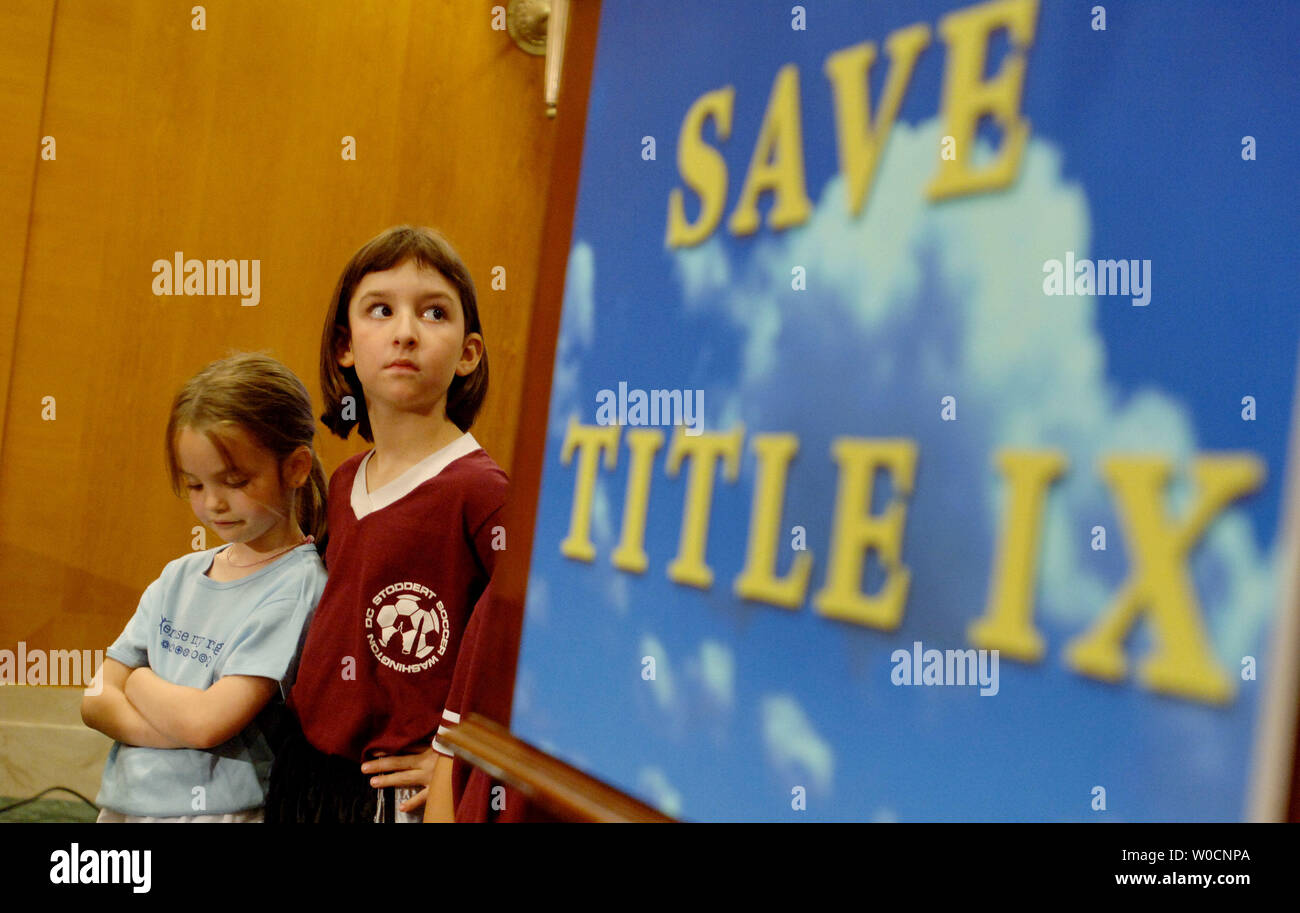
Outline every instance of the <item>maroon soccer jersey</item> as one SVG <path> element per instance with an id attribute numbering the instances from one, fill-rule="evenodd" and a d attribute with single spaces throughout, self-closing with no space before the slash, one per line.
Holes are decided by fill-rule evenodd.
<path id="1" fill-rule="evenodd" d="M 356 479 L 365 455 L 350 457 L 333 473 L 329 490 L 328 581 L 305 638 L 298 677 L 289 698 L 309 742 L 318 750 L 360 762 L 378 754 L 418 753 L 427 749 L 439 726 L 466 624 L 492 574 L 508 477 L 481 448 L 455 458 L 405 494 L 357 518 L 353 503 L 366 501 L 364 478 Z M 478 447 L 468 434 L 457 445 Z"/>

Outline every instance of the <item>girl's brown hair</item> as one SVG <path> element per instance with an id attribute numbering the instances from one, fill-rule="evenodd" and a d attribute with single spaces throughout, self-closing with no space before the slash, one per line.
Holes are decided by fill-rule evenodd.
<path id="1" fill-rule="evenodd" d="M 166 434 L 166 460 L 174 493 L 182 495 L 181 471 L 176 454 L 176 439 L 182 427 L 205 433 L 230 467 L 235 468 L 228 449 L 217 432 L 223 424 L 241 427 L 281 463 L 301 445 L 312 449 L 312 467 L 304 492 L 293 492 L 299 527 L 323 543 L 326 533 L 326 476 L 312 445 L 316 428 L 310 396 L 304 385 L 287 367 L 271 357 L 256 353 L 241 353 L 211 363 L 182 386 L 173 402 Z"/>
<path id="2" fill-rule="evenodd" d="M 441 273 L 456 290 L 461 300 L 466 334 L 482 332 L 473 280 L 466 266 L 449 242 L 437 232 L 428 228 L 405 225 L 387 229 L 361 247 L 346 265 L 335 288 L 327 313 L 321 339 L 320 362 L 321 385 L 325 407 L 320 419 L 333 433 L 346 439 L 354 424 L 363 440 L 374 442 L 363 390 L 354 369 L 338 365 L 338 346 L 349 338 L 348 307 L 357 286 L 365 275 L 394 268 L 409 260 Z M 464 433 L 471 427 L 486 395 L 489 375 L 485 344 L 476 370 L 467 375 L 454 377 L 447 393 L 446 416 Z"/>

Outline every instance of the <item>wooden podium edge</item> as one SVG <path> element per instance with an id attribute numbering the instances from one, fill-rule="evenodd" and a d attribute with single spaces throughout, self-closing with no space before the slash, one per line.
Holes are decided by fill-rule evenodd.
<path id="1" fill-rule="evenodd" d="M 588 823 L 671 823 L 675 820 L 650 806 L 516 738 L 503 726 L 478 714 L 471 714 L 440 737 L 440 741 L 448 745 L 456 755 L 493 777 L 517 789 L 544 810 L 566 821 Z"/>

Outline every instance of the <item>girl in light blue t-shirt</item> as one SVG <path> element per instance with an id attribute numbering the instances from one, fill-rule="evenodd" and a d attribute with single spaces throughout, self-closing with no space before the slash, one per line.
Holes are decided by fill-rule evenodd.
<path id="1" fill-rule="evenodd" d="M 98 798 L 100 821 L 178 820 L 261 821 L 277 716 L 292 678 L 301 636 L 323 589 L 326 573 L 313 541 L 325 535 L 325 475 L 312 447 L 315 423 L 310 397 L 301 382 L 282 364 L 264 355 L 242 354 L 214 362 L 189 381 L 174 399 L 166 435 L 166 454 L 173 490 L 187 489 L 194 515 L 229 544 L 175 558 L 145 591 L 130 622 L 109 649 L 95 689 L 82 700 L 83 722 L 113 738 Z"/>

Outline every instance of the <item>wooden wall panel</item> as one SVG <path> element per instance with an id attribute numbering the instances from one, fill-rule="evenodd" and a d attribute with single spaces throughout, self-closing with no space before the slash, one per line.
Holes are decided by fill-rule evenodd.
<path id="1" fill-rule="evenodd" d="M 491 360 L 493 389 L 473 432 L 510 472 L 554 136 L 541 99 L 543 60 L 518 51 L 505 33 L 491 30 L 489 2 L 286 0 L 272 4 L 207 4 L 206 31 L 191 29 L 190 4 L 80 0 L 59 4 L 53 22 L 48 85 L 39 133 L 56 137 L 58 158 L 37 169 L 0 464 L 0 645 L 88 649 L 105 647 L 129 617 L 142 590 L 167 561 L 189 550 L 194 517 L 168 490 L 161 444 L 170 399 L 178 385 L 207 362 L 235 350 L 267 350 L 300 374 L 318 402 L 317 351 L 326 305 L 339 271 L 355 248 L 385 226 L 407 221 L 437 226 L 453 240 L 475 275 Z M 237 297 L 155 297 L 151 263 L 177 251 L 188 257 L 261 260 L 261 302 L 242 308 Z M 321 429 L 320 449 L 327 471 L 365 444 L 339 441 Z M 506 266 L 507 290 L 490 290 L 491 268 Z M 342 137 L 356 137 L 357 162 L 341 159 Z M 55 396 L 57 419 L 43 422 L 39 403 Z"/>
<path id="2" fill-rule="evenodd" d="M 39 161 L 41 115 L 55 0 L 0 6 L 0 116 L 6 128 L 0 132 L 0 250 L 0 449 L 3 445 L 3 416 L 8 394 L 25 253 L 27 245 L 32 190 Z"/>

